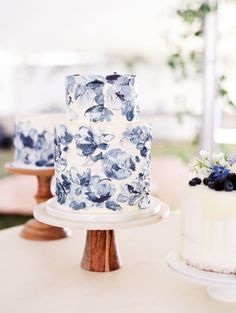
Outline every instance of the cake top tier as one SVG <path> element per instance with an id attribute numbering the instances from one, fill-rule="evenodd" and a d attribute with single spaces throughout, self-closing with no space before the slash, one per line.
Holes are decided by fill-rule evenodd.
<path id="1" fill-rule="evenodd" d="M 216 154 L 217 153 L 210 154 L 209 151 L 200 151 L 199 156 L 194 163 L 191 170 L 199 176 L 194 178 L 189 181 L 189 185 L 192 186 L 200 185 L 202 183 L 207 186 L 211 189 L 218 191 L 231 191 L 236 190 L 236 155 L 234 155 L 230 158 L 226 158 L 223 152 Z"/>
<path id="2" fill-rule="evenodd" d="M 66 100 L 68 116 L 70 120 L 77 120 L 81 122 L 111 122 L 134 121 L 139 119 L 139 107 L 137 101 L 137 96 L 135 88 L 135 82 L 136 80 L 135 75 L 121 75 L 114 73 L 114 74 L 105 76 L 97 75 L 74 75 L 66 76 Z"/>

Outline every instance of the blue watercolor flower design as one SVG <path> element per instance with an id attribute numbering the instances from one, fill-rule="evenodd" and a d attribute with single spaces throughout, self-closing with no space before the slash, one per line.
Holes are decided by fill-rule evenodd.
<path id="1" fill-rule="evenodd" d="M 140 155 L 145 158 L 150 150 L 150 146 L 152 139 L 152 135 L 151 130 L 149 127 L 145 126 L 137 126 L 137 127 L 127 130 L 123 133 L 123 138 L 121 142 L 128 139 L 131 143 L 135 144 L 137 149 L 140 150 Z"/>
<path id="2" fill-rule="evenodd" d="M 141 209 L 147 208 L 150 203 L 150 169 L 151 157 L 149 154 L 146 159 L 145 165 L 143 166 L 142 170 L 138 175 L 138 176 L 135 180 L 128 184 L 123 184 L 125 185 L 121 186 L 121 191 L 117 197 L 116 201 L 119 203 L 127 203 L 130 205 L 139 205 L 137 206 Z"/>
<path id="3" fill-rule="evenodd" d="M 76 145 L 79 155 L 87 157 L 90 157 L 94 162 L 98 160 L 103 158 L 103 152 L 108 149 L 109 145 L 109 143 L 114 137 L 113 135 L 106 133 L 101 132 L 103 131 L 97 130 L 96 131 L 91 127 L 81 126 L 78 130 L 75 135 L 75 139 Z"/>
<path id="4" fill-rule="evenodd" d="M 87 207 L 105 207 L 112 210 L 120 210 L 121 206 L 117 203 L 111 199 L 115 191 L 115 189 L 110 179 L 106 178 L 107 177 L 103 178 L 98 175 L 91 175 L 91 170 L 89 169 L 81 175 L 75 167 L 72 167 L 71 170 L 64 175 L 62 173 L 60 184 L 58 180 L 57 189 L 57 195 L 60 202 L 58 203 L 63 204 L 68 201 L 71 208 L 75 210 L 85 209 Z M 70 182 L 70 191 L 68 186 L 68 182 Z M 68 177 L 66 181 L 64 177 Z"/>
<path id="5" fill-rule="evenodd" d="M 87 190 L 85 193 L 90 201 L 97 203 L 101 203 L 104 202 L 109 199 L 112 195 L 112 190 L 111 181 L 108 179 L 102 179 L 97 175 L 93 176 L 92 175 L 90 183 L 87 188 Z"/>
<path id="6" fill-rule="evenodd" d="M 95 122 L 111 121 L 113 114 L 114 113 L 110 110 L 104 107 L 104 105 L 95 105 L 97 106 L 93 106 L 86 110 L 85 115 L 85 117 L 89 118 L 90 121 Z"/>
<path id="7" fill-rule="evenodd" d="M 14 143 L 16 159 L 28 165 L 35 165 L 41 167 L 54 167 L 53 152 L 53 135 L 50 131 L 46 131 L 38 132 L 37 129 L 33 128 L 30 123 L 23 124 L 25 123 L 19 123 L 15 125 L 14 134 Z"/>
<path id="8" fill-rule="evenodd" d="M 132 173 L 136 168 L 135 163 L 132 156 L 124 151 L 118 148 L 119 149 L 112 149 L 105 153 L 102 160 L 103 164 L 104 171 L 107 177 L 113 179 L 122 180 L 127 178 L 132 175 Z"/>
<path id="9" fill-rule="evenodd" d="M 132 75 L 122 76 L 116 73 L 106 76 L 106 78 L 99 75 L 92 75 L 86 76 L 76 75 L 67 77 L 66 86 L 66 102 L 69 107 L 73 102 L 78 101 L 81 106 L 85 108 L 84 112 L 84 116 L 93 122 L 105 122 L 111 121 L 114 115 L 114 110 L 119 110 L 123 116 L 125 116 L 126 120 L 133 121 L 138 114 L 138 106 L 136 102 L 136 93 L 134 89 L 134 76 Z M 72 120 L 80 118 L 77 113 L 72 109 L 70 113 L 70 119 Z M 107 90 L 103 89 L 106 81 L 110 87 Z"/>
<path id="10" fill-rule="evenodd" d="M 62 205 L 63 204 L 65 204 L 68 193 L 69 194 L 71 187 L 71 183 L 68 179 L 64 174 L 61 175 L 61 179 L 60 181 L 57 177 L 56 182 L 56 192 L 57 202 Z"/>
<path id="11" fill-rule="evenodd" d="M 132 121 L 133 120 L 135 115 L 134 112 L 135 109 L 133 103 L 129 101 L 125 101 L 123 106 L 122 107 L 122 114 L 126 116 L 126 118 L 128 121 Z"/>
<path id="12" fill-rule="evenodd" d="M 85 91 L 89 94 L 90 98 L 94 100 L 95 104 L 87 109 L 84 114 L 90 121 L 95 122 L 111 121 L 111 119 L 113 115 L 112 111 L 105 107 L 104 104 L 104 92 L 103 94 L 104 83 L 101 79 L 95 78 L 95 79 L 87 83 L 84 87 L 84 93 Z"/>
<path id="13" fill-rule="evenodd" d="M 75 85 L 75 76 L 73 75 L 69 76 L 67 76 L 66 79 L 66 102 L 67 106 L 71 106 L 69 105 L 73 102 L 71 94 L 73 93 Z"/>
<path id="14" fill-rule="evenodd" d="M 139 112 L 138 111 L 138 107 L 136 103 L 136 99 L 137 95 L 133 89 L 134 81 L 134 76 L 121 76 L 118 74 L 114 73 L 113 75 L 109 75 L 106 77 L 106 81 L 111 85 L 107 92 L 108 97 L 108 101 L 110 102 L 111 107 L 115 110 L 121 110 L 121 114 L 126 117 L 127 120 L 130 121 L 134 120 L 134 119 Z"/>
<path id="15" fill-rule="evenodd" d="M 138 179 L 137 179 L 129 184 L 125 184 L 122 188 L 122 192 L 118 195 L 117 200 L 117 202 L 123 203 L 127 203 L 132 206 L 134 205 L 138 205 L 140 209 L 146 208 L 149 204 L 150 203 L 149 194 L 149 180 L 145 179 L 143 173 L 140 173 Z"/>
<path id="16" fill-rule="evenodd" d="M 73 136 L 69 131 L 66 125 L 60 125 L 55 132 L 54 141 L 54 156 L 56 165 L 56 169 L 59 171 L 63 171 L 66 168 L 67 164 L 66 160 L 67 159 L 63 158 L 63 153 L 67 153 L 69 150 L 69 146 L 73 139 Z"/>

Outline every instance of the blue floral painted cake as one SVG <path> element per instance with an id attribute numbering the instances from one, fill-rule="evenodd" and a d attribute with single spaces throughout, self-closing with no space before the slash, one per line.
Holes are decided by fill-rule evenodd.
<path id="1" fill-rule="evenodd" d="M 54 133 L 55 125 L 63 120 L 63 114 L 56 114 L 51 113 L 47 114 L 33 114 L 29 115 L 17 116 L 15 120 L 14 133 L 14 138 L 15 158 L 14 165 L 18 167 L 26 168 L 47 168 L 54 167 Z"/>
<path id="2" fill-rule="evenodd" d="M 97 212 L 106 213 L 130 211 L 144 209 L 150 205 L 150 169 L 151 157 L 150 153 L 152 137 L 151 129 L 149 124 L 139 119 L 139 110 L 135 88 L 135 75 L 119 75 L 115 74 L 104 77 L 99 75 L 74 75 L 66 77 L 66 96 L 68 115 L 68 120 L 56 126 L 55 141 L 56 196 L 59 211 L 64 212 Z"/>

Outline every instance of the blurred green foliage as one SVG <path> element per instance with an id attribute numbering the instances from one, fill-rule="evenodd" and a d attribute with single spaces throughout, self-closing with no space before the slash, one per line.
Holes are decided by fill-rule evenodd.
<path id="1" fill-rule="evenodd" d="M 217 10 L 217 4 L 211 5 L 204 1 L 202 2 L 187 5 L 186 8 L 177 10 L 177 14 L 183 22 L 189 26 L 187 33 L 183 34 L 181 39 L 194 36 L 202 38 L 204 34 L 204 20 L 206 15 Z M 174 71 L 179 74 L 179 77 L 183 79 L 187 78 L 190 66 L 194 67 L 196 74 L 202 73 L 203 53 L 203 48 L 201 51 L 193 50 L 189 53 L 185 54 L 181 45 L 174 49 L 175 51 L 168 57 L 167 62 L 168 66 Z M 234 103 L 229 93 L 224 84 L 226 80 L 225 75 L 222 75 L 217 79 L 218 83 L 218 95 L 221 99 L 222 103 L 230 106 L 236 108 L 236 103 Z"/>

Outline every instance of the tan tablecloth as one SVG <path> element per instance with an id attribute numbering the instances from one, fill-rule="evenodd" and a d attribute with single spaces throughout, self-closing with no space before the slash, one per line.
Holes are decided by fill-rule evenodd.
<path id="1" fill-rule="evenodd" d="M 189 283 L 181 279 L 169 270 L 166 264 L 166 256 L 170 250 L 176 249 L 178 234 L 178 216 L 172 216 L 163 223 L 144 227 L 117 231 L 118 244 L 123 262 L 123 266 L 121 270 L 109 273 L 94 273 L 83 271 L 80 267 L 80 262 L 84 245 L 85 233 L 81 231 L 74 231 L 72 238 L 48 242 L 36 242 L 23 240 L 18 235 L 21 228 L 16 227 L 0 232 L 0 313 L 7 313 L 79 313 L 155 313 L 236 313 L 236 304 L 230 304 L 216 301 L 208 297 L 204 287 Z"/>

